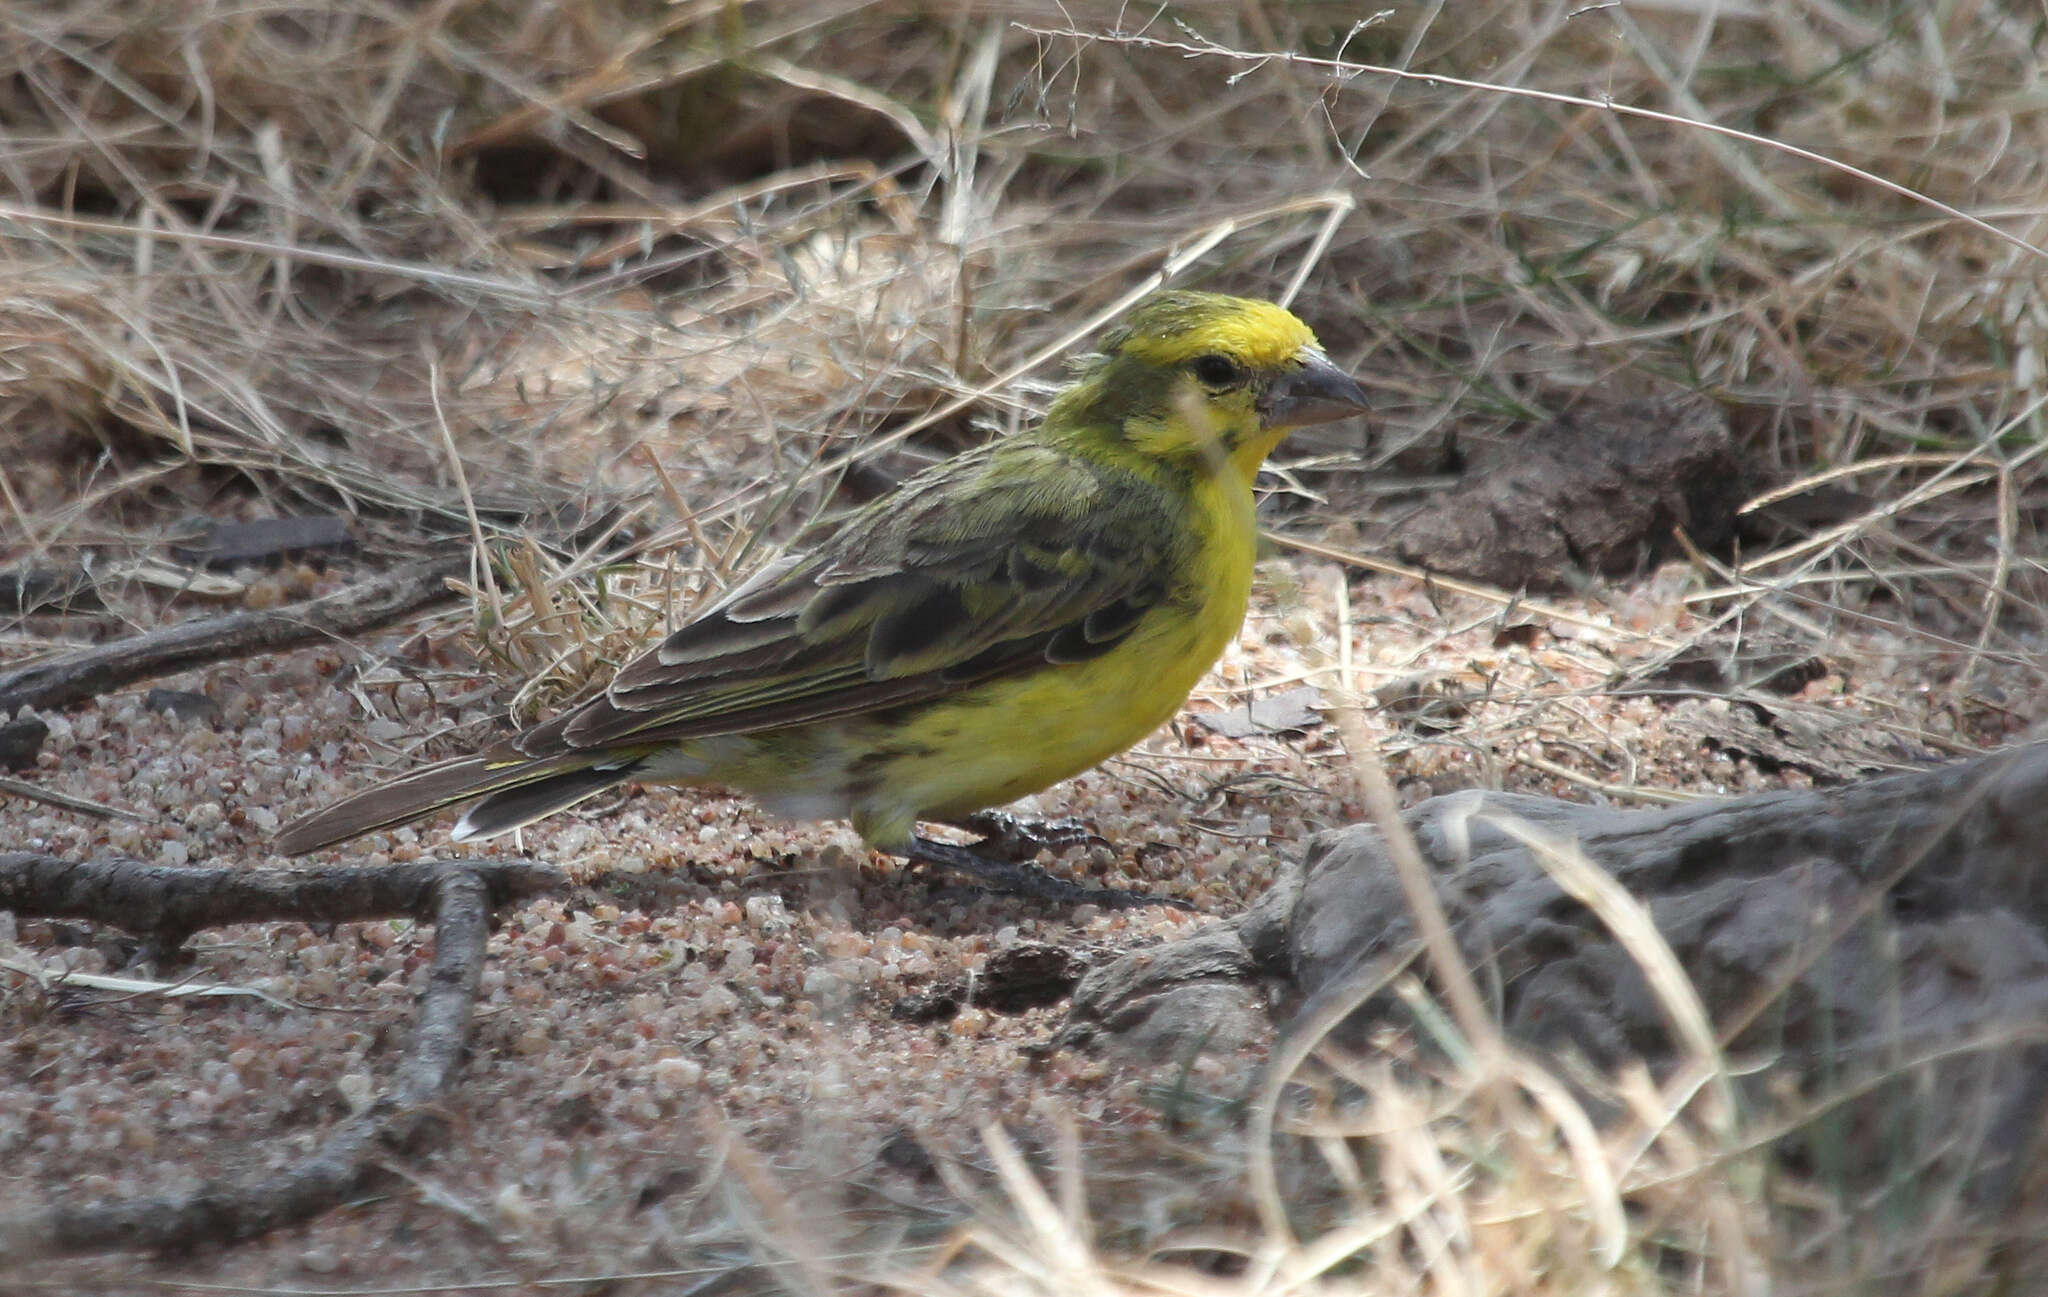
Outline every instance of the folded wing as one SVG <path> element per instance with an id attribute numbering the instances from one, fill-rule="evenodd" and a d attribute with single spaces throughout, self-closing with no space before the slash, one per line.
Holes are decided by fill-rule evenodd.
<path id="1" fill-rule="evenodd" d="M 937 698 L 975 681 L 1098 656 L 1128 636 L 1150 607 L 1167 597 L 1174 545 L 1182 527 L 1167 494 L 1144 479 L 1070 459 L 1050 446 L 996 444 L 931 469 L 925 478 L 841 524 L 828 549 L 774 564 L 620 671 L 606 694 L 519 737 L 515 747 L 530 757 L 761 730 L 871 712 Z"/>

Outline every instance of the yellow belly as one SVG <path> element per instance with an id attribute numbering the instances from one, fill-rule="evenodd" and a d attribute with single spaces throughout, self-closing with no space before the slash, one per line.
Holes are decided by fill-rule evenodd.
<path id="1" fill-rule="evenodd" d="M 967 687 L 960 694 L 891 716 L 861 717 L 747 737 L 709 759 L 712 780 L 741 787 L 781 812 L 807 818 L 848 817 L 867 842 L 887 848 L 907 845 L 917 820 L 949 820 L 1041 790 L 1131 746 L 1171 718 L 1241 628 L 1249 596 L 1256 541 L 1249 486 L 1227 473 L 1199 487 L 1189 518 L 1201 521 L 1197 547 L 1171 594 L 1110 651 L 1087 662 L 1059 665 Z"/>
<path id="2" fill-rule="evenodd" d="M 1154 614 L 1113 650 L 1097 659 L 995 682 L 923 710 L 910 728 L 925 749 L 894 760 L 866 815 L 855 809 L 857 827 L 863 819 L 952 818 L 1019 798 L 1086 770 L 1138 742 L 1172 717 L 1241 625 L 1245 600 L 1212 597 L 1197 610 L 1170 608 Z"/>

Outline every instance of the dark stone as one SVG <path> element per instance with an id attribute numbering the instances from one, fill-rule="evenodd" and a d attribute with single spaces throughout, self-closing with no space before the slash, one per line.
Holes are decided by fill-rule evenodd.
<path id="1" fill-rule="evenodd" d="M 902 997 L 891 1006 L 891 1016 L 897 1020 L 922 1024 L 951 1019 L 969 1004 L 1003 1014 L 1017 1014 L 1065 1000 L 1089 965 L 1083 956 L 1053 945 L 1025 942 L 992 954 L 980 974 L 968 980 L 943 983 L 926 993 Z"/>
<path id="2" fill-rule="evenodd" d="M 1697 546 L 1713 551 L 1736 534 L 1736 510 L 1749 493 L 1752 475 L 1744 472 L 1723 413 L 1714 402 L 1689 392 L 1598 407 L 1584 405 L 1473 455 L 1459 485 L 1401 519 L 1386 541 L 1401 560 L 1436 572 L 1479 580 L 1510 589 L 1567 588 L 1575 575 L 1623 576 L 1642 571 L 1677 552 L 1673 531 L 1681 528 Z"/>
<path id="3" fill-rule="evenodd" d="M 218 724 L 223 712 L 218 702 L 201 693 L 153 687 L 145 695 L 144 705 L 146 710 L 167 715 L 179 721 Z"/>
<path id="4" fill-rule="evenodd" d="M 49 733 L 47 724 L 37 717 L 27 716 L 0 725 L 0 768 L 12 770 L 25 770 L 34 768 L 38 754 Z"/>

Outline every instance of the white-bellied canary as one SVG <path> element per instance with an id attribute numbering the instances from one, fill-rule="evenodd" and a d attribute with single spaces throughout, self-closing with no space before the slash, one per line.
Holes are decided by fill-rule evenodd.
<path id="1" fill-rule="evenodd" d="M 621 670 L 602 694 L 485 752 L 424 767 L 298 819 L 278 835 L 280 850 L 299 854 L 475 798 L 453 831 L 457 841 L 506 833 L 626 780 L 736 787 L 791 818 L 846 818 L 873 848 L 966 871 L 998 887 L 1067 899 L 1118 897 L 917 836 L 918 821 L 954 821 L 1047 787 L 1129 747 L 1169 719 L 1239 630 L 1247 608 L 1257 539 L 1252 484 L 1266 456 L 1293 427 L 1357 415 L 1367 403 L 1360 386 L 1326 358 L 1306 324 L 1271 302 L 1187 291 L 1151 294 L 1112 329 L 1039 424 L 939 463 L 835 523 L 813 546 L 767 565 Z"/>

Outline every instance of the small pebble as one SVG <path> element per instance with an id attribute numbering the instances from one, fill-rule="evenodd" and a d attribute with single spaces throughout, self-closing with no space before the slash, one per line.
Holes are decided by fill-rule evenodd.
<path id="1" fill-rule="evenodd" d="M 360 1115 L 373 1104 L 376 1096 L 374 1081 L 368 1074 L 349 1071 L 335 1081 L 335 1087 L 353 1113 Z"/>
<path id="2" fill-rule="evenodd" d="M 310 1273 L 326 1275 L 338 1273 L 342 1267 L 342 1259 L 337 1249 L 327 1245 L 319 1245 L 305 1250 L 297 1257 L 300 1268 Z"/>
<path id="3" fill-rule="evenodd" d="M 651 1078 L 655 1087 L 663 1093 L 673 1095 L 694 1087 L 702 1078 L 704 1071 L 702 1065 L 691 1060 L 677 1057 L 659 1059 L 650 1070 Z"/>

